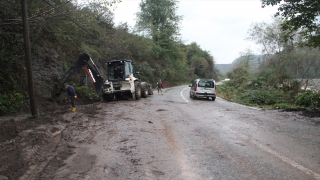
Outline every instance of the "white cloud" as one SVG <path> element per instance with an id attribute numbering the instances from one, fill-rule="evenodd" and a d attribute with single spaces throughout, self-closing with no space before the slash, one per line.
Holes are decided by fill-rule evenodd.
<path id="1" fill-rule="evenodd" d="M 181 24 L 181 39 L 187 44 L 195 41 L 204 50 L 209 51 L 211 55 L 215 57 L 215 62 L 219 64 L 226 64 L 230 63 L 239 56 L 239 53 L 249 48 L 256 53 L 260 53 L 260 47 L 251 42 L 244 39 L 248 36 L 247 32 L 252 22 L 271 22 L 271 16 L 277 11 L 276 7 L 261 8 L 261 2 L 258 0 L 179 0 L 177 14 L 183 16 L 183 20 Z M 115 23 L 126 22 L 132 27 L 135 25 L 136 13 L 140 10 L 139 5 L 141 0 L 123 0 L 122 2 L 117 4 L 117 7 L 114 12 L 115 16 Z"/>

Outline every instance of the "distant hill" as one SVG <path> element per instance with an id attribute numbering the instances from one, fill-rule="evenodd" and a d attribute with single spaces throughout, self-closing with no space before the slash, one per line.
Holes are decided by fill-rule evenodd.
<path id="1" fill-rule="evenodd" d="M 232 70 L 233 64 L 215 64 L 215 67 L 220 70 L 221 73 L 225 75 L 225 74 L 231 70 Z"/>
<path id="2" fill-rule="evenodd" d="M 248 60 L 249 63 L 251 68 L 256 69 L 258 68 L 263 59 L 263 55 L 254 55 L 251 57 L 242 56 L 237 58 L 230 64 L 215 64 L 215 67 L 220 70 L 221 73 L 225 75 L 225 74 L 229 72 L 240 63 L 246 61 L 244 60 Z"/>
<path id="3" fill-rule="evenodd" d="M 245 61 L 246 60 L 250 61 L 249 62 L 250 67 L 254 69 L 258 68 L 263 59 L 263 55 L 252 55 L 251 57 L 243 56 L 239 57 L 232 62 L 231 64 L 234 66 L 235 66 L 240 63 Z"/>

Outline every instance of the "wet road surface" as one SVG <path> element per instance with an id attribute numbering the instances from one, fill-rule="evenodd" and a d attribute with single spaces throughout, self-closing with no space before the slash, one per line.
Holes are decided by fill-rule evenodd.
<path id="1" fill-rule="evenodd" d="M 55 172 L 54 179 L 142 179 L 175 179 L 180 180 L 225 179 L 320 179 L 320 126 L 313 122 L 320 120 L 305 117 L 293 112 L 283 112 L 249 107 L 229 102 L 219 98 L 214 101 L 203 99 L 189 99 L 189 86 L 180 86 L 164 90 L 164 96 L 156 93 L 152 96 L 138 101 L 128 100 L 122 100 L 99 104 L 95 116 L 84 116 L 79 112 L 71 114 L 66 114 L 64 118 L 83 123 L 85 130 L 81 131 L 75 129 L 65 133 L 65 137 L 71 138 L 70 146 L 76 147 L 74 154 L 65 161 L 66 165 Z"/>

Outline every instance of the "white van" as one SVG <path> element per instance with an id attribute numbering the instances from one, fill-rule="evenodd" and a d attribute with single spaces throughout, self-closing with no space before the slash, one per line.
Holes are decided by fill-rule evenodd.
<path id="1" fill-rule="evenodd" d="M 195 79 L 190 87 L 190 98 L 194 99 L 197 98 L 207 98 L 207 99 L 211 98 L 212 101 L 215 101 L 216 97 L 216 85 L 214 80 L 212 79 Z"/>

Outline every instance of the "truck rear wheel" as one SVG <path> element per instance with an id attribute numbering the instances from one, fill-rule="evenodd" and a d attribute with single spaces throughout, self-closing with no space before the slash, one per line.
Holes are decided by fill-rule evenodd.
<path id="1" fill-rule="evenodd" d="M 135 99 L 138 100 L 141 98 L 141 83 L 140 85 L 139 81 L 135 81 L 134 83 L 135 91 Z"/>
<path id="2" fill-rule="evenodd" d="M 142 98 L 146 98 L 148 94 L 147 84 L 145 82 L 141 82 L 141 96 Z"/>

